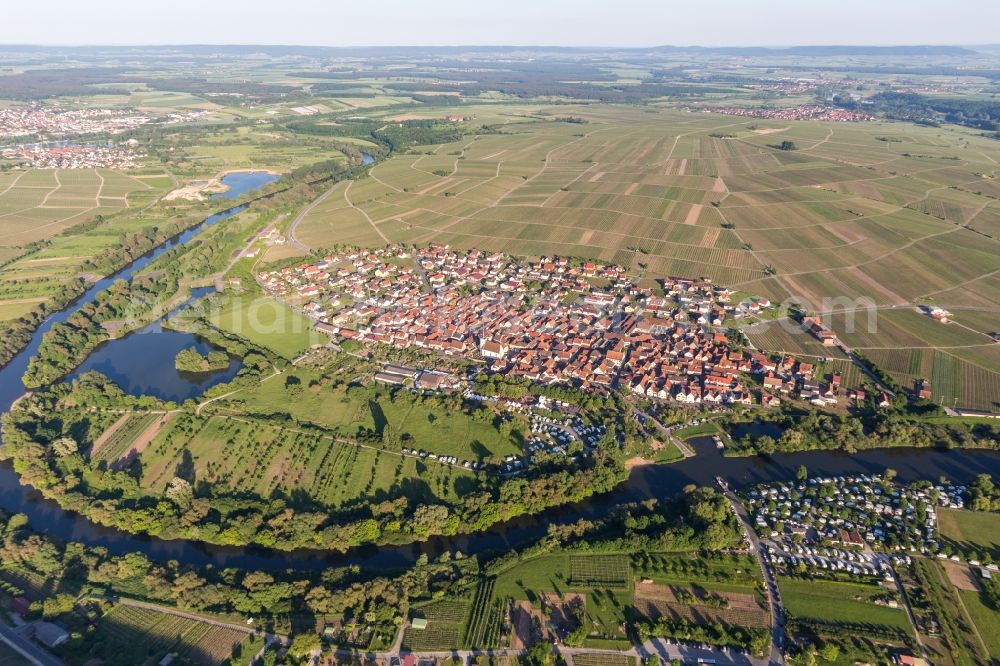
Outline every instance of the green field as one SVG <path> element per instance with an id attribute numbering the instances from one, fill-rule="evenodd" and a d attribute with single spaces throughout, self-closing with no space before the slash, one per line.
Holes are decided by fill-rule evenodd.
<path id="1" fill-rule="evenodd" d="M 508 598 L 516 600 L 527 600 L 537 605 L 540 596 L 547 594 L 581 593 L 586 597 L 586 621 L 602 638 L 611 639 L 623 638 L 617 628 L 625 621 L 625 609 L 634 603 L 632 578 L 629 574 L 626 586 L 622 587 L 617 579 L 613 586 L 583 584 L 579 585 L 572 582 L 575 560 L 577 572 L 582 566 L 586 571 L 597 567 L 603 570 L 608 556 L 555 554 L 534 558 L 510 569 L 497 577 L 493 593 L 495 598 Z M 597 558 L 592 565 L 586 561 L 591 558 Z"/>
<path id="2" fill-rule="evenodd" d="M 672 584 L 677 583 L 689 586 L 706 585 L 716 589 L 740 592 L 753 592 L 761 578 L 761 572 L 753 558 L 739 555 L 725 555 L 713 557 L 694 557 L 686 553 L 648 553 L 633 557 L 632 565 L 638 577 L 646 578 L 660 584 Z"/>
<path id="3" fill-rule="evenodd" d="M 180 417 L 159 434 L 142 454 L 142 486 L 152 492 L 161 493 L 171 481 L 180 467 L 186 465 L 195 479 L 206 481 L 216 488 L 267 497 L 276 492 L 304 491 L 323 504 L 340 506 L 377 493 L 421 499 L 433 498 L 454 499 L 457 495 L 456 485 L 471 481 L 471 474 L 466 469 L 428 462 L 367 446 L 321 438 L 265 423 L 218 416 L 192 422 Z"/>
<path id="4" fill-rule="evenodd" d="M 250 412 L 263 414 L 288 413 L 302 420 L 329 427 L 338 427 L 347 435 L 355 434 L 359 428 L 383 432 L 387 424 L 404 439 L 411 440 L 407 447 L 443 455 L 453 455 L 465 460 L 478 460 L 491 456 L 502 457 L 520 453 L 522 449 L 517 430 L 506 438 L 493 423 L 492 412 L 484 407 L 467 406 L 460 409 L 449 407 L 432 398 L 391 398 L 388 389 L 377 389 L 375 401 L 366 394 L 340 387 L 332 389 L 322 386 L 320 373 L 304 368 L 297 368 L 279 378 L 261 383 L 219 403 L 223 409 L 231 404 L 234 411 Z M 289 377 L 298 378 L 299 385 L 314 387 L 296 394 L 294 400 L 289 400 Z M 527 430 L 523 423 L 520 431 Z"/>
<path id="5" fill-rule="evenodd" d="M 994 661 L 1000 661 L 1000 611 L 988 605 L 988 602 L 984 600 L 984 593 L 977 591 L 964 590 L 958 592 L 981 638 Z"/>
<path id="6" fill-rule="evenodd" d="M 990 553 L 994 560 L 1000 560 L 1000 515 L 995 513 L 964 510 L 941 509 L 938 513 L 940 538 L 953 544 L 956 549 L 962 552 L 974 551 L 981 554 Z"/>
<path id="7" fill-rule="evenodd" d="M 724 432 L 715 421 L 711 421 L 678 429 L 675 433 L 679 439 L 684 440 L 700 437 L 710 437 L 716 435 L 720 435 Z"/>
<path id="8" fill-rule="evenodd" d="M 214 298 L 207 318 L 215 327 L 231 332 L 259 346 L 264 347 L 288 359 L 292 359 L 316 345 L 326 344 L 328 337 L 314 329 L 311 320 L 274 299 L 259 296 L 221 295 Z"/>
<path id="9" fill-rule="evenodd" d="M 962 607 L 962 592 L 954 586 L 940 564 L 933 560 L 917 558 L 914 562 L 914 570 L 920 589 L 918 596 L 926 600 L 926 606 L 938 624 L 940 637 L 935 643 L 934 649 L 940 652 L 947 652 L 954 664 L 963 666 L 967 664 L 983 663 L 985 656 L 982 641 L 976 636 L 971 623 Z"/>
<path id="10" fill-rule="evenodd" d="M 904 610 L 875 605 L 871 599 L 880 594 L 884 594 L 885 590 L 875 585 L 819 580 L 807 580 L 780 578 L 779 582 L 785 607 L 792 618 L 823 623 L 844 623 L 850 626 L 870 626 L 898 631 L 902 635 L 909 635 L 912 630 Z"/>

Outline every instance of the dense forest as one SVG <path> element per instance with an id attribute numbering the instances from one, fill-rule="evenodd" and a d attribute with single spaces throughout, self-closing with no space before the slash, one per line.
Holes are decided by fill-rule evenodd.
<path id="1" fill-rule="evenodd" d="M 835 98 L 835 103 L 839 106 L 853 110 L 880 113 L 891 119 L 907 121 L 927 125 L 946 123 L 957 124 L 987 131 L 1000 131 L 1000 101 L 927 96 L 914 93 L 883 92 L 861 101 L 839 97 Z"/>
<path id="2" fill-rule="evenodd" d="M 728 455 L 747 455 L 810 450 L 838 450 L 851 453 L 861 450 L 890 447 L 953 448 L 974 448 L 1000 450 L 1000 425 L 986 424 L 968 424 L 957 420 L 941 422 L 909 414 L 902 410 L 873 410 L 859 414 L 829 413 L 792 407 L 786 407 L 761 421 L 780 435 L 745 436 L 736 440 L 734 446 L 727 450 Z"/>

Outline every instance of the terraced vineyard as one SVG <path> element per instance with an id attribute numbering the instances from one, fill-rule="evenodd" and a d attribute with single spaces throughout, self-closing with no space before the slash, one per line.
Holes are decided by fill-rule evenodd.
<path id="1" fill-rule="evenodd" d="M 0 244 L 21 245 L 46 238 L 72 226 L 85 222 L 97 215 L 109 215 L 136 204 L 129 199 L 132 195 L 141 193 L 152 195 L 156 191 L 149 183 L 109 169 L 83 169 L 69 170 L 34 169 L 26 171 L 0 174 Z"/>
<path id="2" fill-rule="evenodd" d="M 495 578 L 485 578 L 480 583 L 477 589 L 465 637 L 465 646 L 472 648 L 488 649 L 498 647 L 501 624 L 502 624 L 504 600 L 492 598 L 495 585 Z"/>
<path id="3" fill-rule="evenodd" d="M 575 666 L 635 666 L 636 662 L 636 658 L 620 654 L 592 653 L 579 653 L 573 655 L 573 662 Z"/>
<path id="4" fill-rule="evenodd" d="M 125 644 L 141 643 L 153 650 L 165 650 L 179 641 L 184 635 L 197 627 L 200 623 L 186 618 L 162 613 L 149 609 L 120 605 L 115 607 L 102 618 L 102 629 L 119 642 Z"/>
<path id="5" fill-rule="evenodd" d="M 423 617 L 432 622 L 455 623 L 464 623 L 469 613 L 470 604 L 467 600 L 461 599 L 448 599 L 433 602 L 429 604 L 418 606 L 412 610 L 415 615 Z"/>
<path id="6" fill-rule="evenodd" d="M 59 579 L 54 577 L 46 577 L 23 568 L 14 569 L 0 566 L 0 580 L 4 581 L 9 585 L 16 588 L 31 599 L 39 599 L 50 595 L 58 588 Z"/>

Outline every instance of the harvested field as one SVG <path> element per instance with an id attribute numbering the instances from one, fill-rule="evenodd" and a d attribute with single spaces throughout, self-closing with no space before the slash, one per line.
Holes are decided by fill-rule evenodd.
<path id="1" fill-rule="evenodd" d="M 960 590 L 979 592 L 981 587 L 977 581 L 976 576 L 969 564 L 949 561 L 943 561 L 941 564 L 951 584 Z"/>
<path id="2" fill-rule="evenodd" d="M 635 607 L 639 613 L 653 620 L 663 617 L 695 623 L 720 623 L 728 625 L 761 628 L 769 626 L 770 618 L 768 611 L 759 604 L 752 594 L 723 591 L 710 591 L 706 588 L 675 585 L 664 585 L 646 582 L 637 584 L 635 594 Z"/>

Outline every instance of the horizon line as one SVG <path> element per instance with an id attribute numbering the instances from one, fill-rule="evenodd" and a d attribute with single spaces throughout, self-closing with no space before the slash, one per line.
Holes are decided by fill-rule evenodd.
<path id="1" fill-rule="evenodd" d="M 533 43 L 529 44 L 501 43 L 365 44 L 338 45 L 252 42 L 223 42 L 101 43 L 73 42 L 55 43 L 33 42 L 0 42 L 0 49 L 12 47 L 55 48 L 151 48 L 220 47 L 303 48 L 335 49 L 339 50 L 389 48 L 464 48 L 581 49 L 651 50 L 660 49 L 724 49 L 755 48 L 777 50 L 804 48 L 884 48 L 952 47 L 963 48 L 1000 46 L 1000 42 L 971 43 L 951 42 L 850 43 L 784 44 L 719 44 L 715 45 L 691 44 L 615 45 L 590 44 L 586 45 Z"/>

